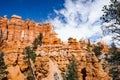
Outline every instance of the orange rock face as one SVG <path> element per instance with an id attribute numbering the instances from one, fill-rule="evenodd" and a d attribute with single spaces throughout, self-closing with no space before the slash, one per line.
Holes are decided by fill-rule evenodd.
<path id="1" fill-rule="evenodd" d="M 34 41 L 35 37 L 36 37 L 40 34 L 38 33 L 42 33 L 44 37 L 43 39 L 43 43 L 46 44 L 57 44 L 61 43 L 61 40 L 60 39 L 56 37 L 56 34 L 53 29 L 54 29 L 52 25 L 48 23 L 44 24 L 38 24 L 33 21 L 28 20 L 24 21 L 22 20 L 20 16 L 13 15 L 11 19 L 9 20 L 8 21 L 7 17 L 0 18 L 0 32 L 1 32 L 3 37 L 2 38 L 6 43 L 7 46 L 3 49 L 2 49 L 4 53 L 7 49 L 7 51 L 13 49 L 11 50 L 16 50 L 14 51 L 19 52 L 19 49 L 24 48 L 25 46 L 32 45 L 30 44 Z"/>
<path id="2" fill-rule="evenodd" d="M 41 33 L 43 34 L 43 40 L 42 38 L 43 45 L 38 47 L 35 52 L 36 52 L 36 56 L 37 55 L 35 63 L 33 64 L 34 70 L 37 80 L 52 80 L 59 77 L 59 79 L 62 79 L 61 74 L 61 73 L 66 71 L 67 69 L 67 64 L 69 64 L 70 59 L 72 55 L 75 55 L 76 60 L 78 67 L 77 65 L 78 70 L 79 80 L 110 80 L 110 78 L 108 75 L 102 68 L 93 52 L 88 52 L 87 49 L 89 42 L 88 40 L 84 40 L 79 42 L 75 39 L 71 38 L 70 37 L 68 43 L 64 43 L 60 40 L 62 39 L 57 38 L 57 34 L 54 32 L 54 28 L 50 23 L 40 24 L 33 22 L 35 21 L 25 20 L 24 22 L 20 16 L 13 15 L 11 18 L 12 19 L 9 19 L 5 16 L 1 18 L 0 19 L 0 38 L 2 42 L 0 46 L 0 50 L 5 53 L 4 60 L 6 64 L 8 67 L 8 69 L 7 69 L 9 73 L 8 76 L 8 80 L 23 80 L 27 77 L 22 73 L 28 68 L 28 65 L 24 63 L 24 61 L 22 53 L 25 47 L 28 46 L 32 46 L 32 44 L 35 38 Z M 104 50 L 102 51 L 106 51 L 108 47 L 104 46 Z M 52 68 L 53 66 L 53 70 Z M 55 66 L 55 70 L 54 68 Z"/>
<path id="3" fill-rule="evenodd" d="M 19 66 L 12 66 L 8 67 L 7 71 L 9 72 L 8 76 L 8 80 L 24 80 L 25 76 L 21 73 Z"/>

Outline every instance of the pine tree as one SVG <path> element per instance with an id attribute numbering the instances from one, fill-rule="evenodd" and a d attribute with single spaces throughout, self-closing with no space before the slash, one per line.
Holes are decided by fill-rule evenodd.
<path id="1" fill-rule="evenodd" d="M 30 46 L 27 46 L 25 49 L 26 54 L 28 59 L 30 59 L 34 62 L 35 62 L 36 56 L 35 52 L 34 52 Z"/>
<path id="2" fill-rule="evenodd" d="M 118 76 L 120 75 L 120 73 L 118 74 L 118 69 L 117 71 L 118 67 L 119 65 L 120 67 L 120 52 L 118 51 L 117 50 L 115 44 L 116 44 L 120 45 L 120 1 L 118 0 L 110 0 L 110 4 L 109 5 L 105 5 L 103 8 L 103 10 L 104 14 L 102 15 L 101 20 L 103 21 L 104 25 L 103 24 L 102 28 L 104 35 L 108 35 L 108 34 L 112 35 L 112 37 L 113 41 L 117 42 L 114 44 L 113 42 L 112 47 L 110 51 L 112 52 L 112 58 L 111 59 L 112 63 L 111 67 L 112 65 L 112 69 L 110 71 L 111 76 L 112 74 L 113 80 L 119 80 Z"/>
<path id="3" fill-rule="evenodd" d="M 33 42 L 33 50 L 36 50 L 39 44 L 41 47 L 42 43 L 43 35 L 41 32 L 36 39 L 35 37 L 35 40 Z"/>
<path id="4" fill-rule="evenodd" d="M 120 43 L 120 1 L 118 0 L 110 0 L 110 4 L 108 5 L 106 5 L 104 6 L 102 11 L 104 12 L 104 13 L 101 18 L 101 20 L 102 20 L 104 24 L 103 24 L 102 28 L 104 35 L 108 35 L 109 34 L 114 36 L 112 36 L 113 40 L 114 40 L 118 43 Z"/>
<path id="5" fill-rule="evenodd" d="M 66 74 L 63 74 L 63 79 L 66 80 L 78 80 L 78 76 L 77 71 L 78 73 L 77 68 L 75 57 L 73 54 L 72 57 L 68 65 Z"/>
<path id="6" fill-rule="evenodd" d="M 35 38 L 35 40 L 33 42 L 33 49 L 36 50 L 38 46 L 38 44 L 39 42 L 37 38 Z"/>
<path id="7" fill-rule="evenodd" d="M 24 56 L 25 54 L 24 59 L 25 61 L 28 65 L 28 71 L 27 69 L 28 74 L 28 78 L 32 78 L 30 79 L 35 80 L 35 76 L 31 63 L 31 59 L 34 64 L 36 57 L 36 53 L 35 52 L 39 44 L 41 47 L 42 43 L 43 35 L 41 32 L 36 39 L 35 37 L 35 41 L 34 39 L 32 47 L 28 46 L 26 47 L 23 53 Z"/>
<path id="8" fill-rule="evenodd" d="M 32 78 L 32 80 L 35 80 L 35 76 L 32 65 L 31 60 L 34 64 L 36 58 L 36 54 L 35 54 L 34 50 L 31 50 L 33 49 L 29 46 L 27 46 L 24 51 L 23 54 L 24 56 L 25 54 L 24 59 L 26 64 L 27 62 L 28 66 L 28 71 L 27 69 L 28 75 L 27 74 L 28 78 Z"/>
<path id="9" fill-rule="evenodd" d="M 120 78 L 118 77 L 120 74 L 120 72 L 118 72 L 118 65 L 120 65 L 120 51 L 118 51 L 116 46 L 114 42 L 111 44 L 111 47 L 109 53 L 110 55 L 111 53 L 111 60 L 110 61 L 112 62 L 109 62 L 111 65 L 110 73 L 108 73 L 112 76 L 113 80 L 118 80 Z"/>
<path id="10" fill-rule="evenodd" d="M 41 32 L 38 37 L 39 41 L 39 42 L 40 47 L 42 44 L 43 34 Z"/>
<path id="11" fill-rule="evenodd" d="M 97 57 L 100 55 L 103 48 L 103 46 L 99 43 L 96 44 L 98 45 L 94 45 L 93 51 Z"/>
<path id="12" fill-rule="evenodd" d="M 0 52 L 0 80 L 1 80 L 7 76 L 7 70 L 6 72 L 7 67 L 4 62 L 4 57 L 3 59 L 4 53 Z"/>

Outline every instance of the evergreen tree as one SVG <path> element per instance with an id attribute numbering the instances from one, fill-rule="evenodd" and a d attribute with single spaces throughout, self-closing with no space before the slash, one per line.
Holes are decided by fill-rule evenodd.
<path id="1" fill-rule="evenodd" d="M 120 44 L 120 1 L 118 0 L 110 0 L 110 4 L 109 5 L 105 5 L 103 8 L 103 12 L 104 12 L 103 16 L 101 18 L 102 22 L 103 20 L 104 26 L 103 24 L 102 29 L 104 33 L 104 35 L 108 35 L 108 34 L 112 35 L 110 34 L 114 35 L 112 37 L 113 41 L 115 41 L 119 46 Z M 112 52 L 111 62 L 112 60 L 112 66 L 111 64 L 112 69 L 110 71 L 111 76 L 112 74 L 113 80 L 119 80 L 120 78 L 117 77 L 120 75 L 120 72 L 118 75 L 118 69 L 117 71 L 118 67 L 119 65 L 120 67 L 120 53 L 117 49 L 114 43 L 112 43 L 112 47 L 110 51 L 111 54 Z"/>
<path id="2" fill-rule="evenodd" d="M 2 30 L 0 30 L 0 52 L 2 50 L 3 44 L 3 38 L 2 40 L 3 36 Z"/>
<path id="3" fill-rule="evenodd" d="M 99 43 L 96 44 L 98 45 L 94 45 L 93 51 L 97 57 L 100 55 L 103 48 L 103 46 Z"/>
<path id="4" fill-rule="evenodd" d="M 61 74 L 63 75 L 63 79 L 66 80 L 78 80 L 78 76 L 77 71 L 78 73 L 77 68 L 75 57 L 73 54 L 72 57 L 68 65 L 66 74 Z"/>
<path id="5" fill-rule="evenodd" d="M 117 48 L 114 42 L 111 43 L 110 53 L 114 54 L 115 53 L 117 52 Z"/>
<path id="6" fill-rule="evenodd" d="M 111 66 L 110 73 L 109 73 L 113 78 L 113 80 L 118 80 L 120 78 L 118 77 L 120 74 L 118 71 L 118 65 L 120 65 L 120 51 L 118 51 L 116 46 L 114 42 L 111 44 L 111 47 L 109 53 L 110 55 L 111 53 L 111 58 L 110 62 L 109 62 Z"/>
<path id="7" fill-rule="evenodd" d="M 110 4 L 109 5 L 105 5 L 103 8 L 103 13 L 104 11 L 103 17 L 102 15 L 101 20 L 104 22 L 102 23 L 106 23 L 102 26 L 102 28 L 104 35 L 106 35 L 110 34 L 111 35 L 112 34 L 113 35 L 112 38 L 118 43 L 120 43 L 120 1 L 118 0 L 110 0 Z"/>
<path id="8" fill-rule="evenodd" d="M 25 49 L 25 51 L 23 53 L 24 56 L 25 54 L 24 59 L 26 64 L 27 62 L 28 66 L 28 71 L 27 69 L 28 75 L 27 75 L 29 79 L 29 77 L 32 78 L 32 80 L 35 80 L 35 76 L 31 62 L 31 60 L 34 64 L 36 58 L 36 54 L 35 54 L 34 50 L 31 50 L 33 49 L 29 46 L 28 45 Z"/>
<path id="9" fill-rule="evenodd" d="M 39 42 L 40 47 L 42 44 L 43 34 L 41 32 L 38 37 L 39 41 Z"/>
<path id="10" fill-rule="evenodd" d="M 33 40 L 33 50 L 36 50 L 38 46 L 38 42 L 39 44 L 38 38 L 35 38 L 34 42 Z"/>
<path id="11" fill-rule="evenodd" d="M 64 72 L 61 73 L 63 80 L 67 80 L 66 75 L 66 73 Z"/>
<path id="12" fill-rule="evenodd" d="M 28 59 L 30 59 L 34 62 L 35 62 L 36 56 L 36 52 L 35 54 L 34 50 L 32 50 L 30 46 L 27 46 L 25 49 L 26 54 Z"/>
<path id="13" fill-rule="evenodd" d="M 7 70 L 6 72 L 7 67 L 4 62 L 4 57 L 3 59 L 4 53 L 0 52 L 0 80 L 1 80 L 7 76 Z"/>
<path id="14" fill-rule="evenodd" d="M 35 41 L 34 39 L 32 47 L 28 46 L 26 47 L 23 53 L 24 56 L 25 54 L 24 59 L 27 64 L 28 64 L 28 68 L 27 72 L 28 78 L 33 79 L 31 80 L 35 80 L 35 76 L 31 63 L 31 59 L 34 64 L 36 57 L 35 49 L 36 50 L 39 44 L 41 47 L 42 43 L 43 35 L 41 32 L 36 39 L 35 37 Z"/>
<path id="15" fill-rule="evenodd" d="M 42 46 L 40 45 L 42 45 L 43 34 L 41 32 L 36 39 L 35 37 L 35 40 L 33 42 L 33 49 L 36 50 L 38 45 Z"/>

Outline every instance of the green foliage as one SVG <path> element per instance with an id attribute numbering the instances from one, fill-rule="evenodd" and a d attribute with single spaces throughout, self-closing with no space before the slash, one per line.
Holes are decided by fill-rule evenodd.
<path id="1" fill-rule="evenodd" d="M 113 80 L 117 80 L 119 75 L 118 72 L 117 68 L 118 70 L 118 65 L 120 65 L 120 53 L 117 49 L 116 44 L 115 46 L 114 41 L 111 45 L 110 52 L 109 50 L 109 55 L 111 55 L 111 60 L 109 62 L 110 66 L 111 64 L 111 68 L 109 74 L 111 77 L 112 75 Z"/>
<path id="2" fill-rule="evenodd" d="M 120 45 L 120 26 L 119 28 L 120 24 L 120 1 L 118 0 L 110 0 L 110 4 L 109 5 L 105 5 L 103 8 L 103 12 L 104 12 L 103 16 L 101 18 L 102 21 L 108 25 L 103 25 L 102 29 L 104 34 L 105 35 L 112 34 L 115 36 L 112 36 L 113 40 L 114 41 L 118 44 Z M 118 77 L 119 75 L 117 69 L 120 64 L 120 53 L 117 49 L 114 43 L 112 43 L 110 50 L 109 54 L 110 53 L 111 53 L 110 56 L 111 54 L 111 59 L 109 63 L 112 63 L 111 66 L 112 69 L 110 70 L 110 74 L 113 78 L 113 80 L 119 80 Z"/>
<path id="3" fill-rule="evenodd" d="M 78 80 L 78 76 L 77 71 L 78 73 L 77 68 L 75 57 L 73 54 L 69 64 L 68 65 L 66 74 L 63 74 L 62 72 L 63 79 L 66 80 Z"/>
<path id="4" fill-rule="evenodd" d="M 31 46 L 27 46 L 25 49 L 27 56 L 27 58 L 31 59 L 34 63 L 35 62 L 36 56 L 35 52 L 29 47 Z"/>
<path id="5" fill-rule="evenodd" d="M 42 44 L 43 34 L 41 32 L 38 37 L 39 41 L 39 42 L 40 47 Z"/>
<path id="6" fill-rule="evenodd" d="M 111 44 L 111 47 L 109 53 L 113 56 L 111 58 L 115 64 L 115 62 L 116 62 L 118 58 L 116 58 L 120 56 L 118 56 L 119 54 L 117 48 L 114 42 Z"/>
<path id="7" fill-rule="evenodd" d="M 110 53 L 115 54 L 117 52 L 117 48 L 114 42 L 112 42 L 110 50 Z"/>
<path id="8" fill-rule="evenodd" d="M 111 45 L 111 47 L 109 53 L 111 53 L 112 57 L 111 58 L 114 65 L 116 65 L 114 64 L 120 65 L 120 51 L 118 51 L 116 45 L 115 46 L 114 41 Z"/>
<path id="9" fill-rule="evenodd" d="M 0 52 L 2 50 L 3 44 L 3 38 L 2 40 L 3 36 L 2 30 L 0 30 Z"/>
<path id="10" fill-rule="evenodd" d="M 35 80 L 35 76 L 31 63 L 30 59 L 31 60 L 32 60 L 33 63 L 35 63 L 36 57 L 35 49 L 36 50 L 39 44 L 41 47 L 42 43 L 43 35 L 41 32 L 38 37 L 34 39 L 36 40 L 33 41 L 33 43 L 32 47 L 28 46 L 24 49 L 23 56 L 24 54 L 24 60 L 26 64 L 27 62 L 28 66 L 28 70 L 27 68 L 26 72 L 24 72 L 28 77 L 29 78 L 33 80 Z"/>
<path id="11" fill-rule="evenodd" d="M 36 39 L 35 37 L 35 40 L 33 42 L 33 49 L 36 50 L 38 45 L 42 46 L 40 45 L 42 45 L 43 34 L 41 32 Z"/>
<path id="12" fill-rule="evenodd" d="M 117 0 L 110 0 L 110 4 L 109 5 L 105 5 L 103 8 L 103 12 L 104 12 L 103 16 L 101 18 L 104 22 L 108 22 L 106 23 L 113 21 L 111 20 L 115 20 L 116 25 L 117 24 L 120 24 L 119 20 L 120 16 L 120 2 Z"/>
<path id="13" fill-rule="evenodd" d="M 4 58 L 3 60 L 4 53 L 0 52 L 0 80 L 1 80 L 6 77 L 7 73 L 6 68 L 7 70 L 7 67 L 4 62 Z"/>
<path id="14" fill-rule="evenodd" d="M 113 67 L 112 69 L 111 67 L 109 74 L 113 79 L 114 80 L 120 80 L 118 78 L 118 74 L 117 67 Z"/>
<path id="15" fill-rule="evenodd" d="M 35 51 L 34 53 L 33 47 L 32 49 L 30 46 L 28 46 L 24 49 L 26 50 L 22 53 L 25 55 L 24 59 L 27 64 L 28 64 L 28 68 L 25 73 L 27 76 L 28 77 L 34 78 L 31 80 L 35 80 L 35 75 L 31 64 L 31 60 L 30 62 L 31 59 L 34 64 L 36 57 Z"/>
<path id="16" fill-rule="evenodd" d="M 35 40 L 33 42 L 33 49 L 36 50 L 39 42 L 37 38 L 35 38 Z"/>
<path id="17" fill-rule="evenodd" d="M 66 74 L 62 72 L 63 73 L 61 73 L 63 80 L 67 80 L 66 75 Z"/>
<path id="18" fill-rule="evenodd" d="M 113 39 L 119 42 L 116 43 L 119 43 L 120 39 L 120 26 L 119 28 L 120 22 L 120 1 L 118 0 L 109 0 L 111 1 L 109 5 L 105 5 L 103 8 L 103 10 L 104 14 L 102 15 L 101 20 L 105 23 L 110 23 L 106 25 L 104 24 L 102 27 L 102 28 L 104 35 L 113 34 L 115 35 L 111 37 L 113 38 Z"/>
<path id="19" fill-rule="evenodd" d="M 120 65 L 120 52 L 117 52 L 113 57 L 113 59 L 117 65 Z"/>
<path id="20" fill-rule="evenodd" d="M 94 45 L 93 51 L 97 57 L 100 55 L 103 48 L 101 45 Z"/>

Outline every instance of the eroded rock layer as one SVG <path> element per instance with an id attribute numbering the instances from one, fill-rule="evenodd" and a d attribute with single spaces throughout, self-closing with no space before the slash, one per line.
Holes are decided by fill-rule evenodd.
<path id="1" fill-rule="evenodd" d="M 36 56 L 37 55 L 35 63 L 33 65 L 33 69 L 37 80 L 62 80 L 62 78 L 61 73 L 66 71 L 67 65 L 71 59 L 72 54 L 73 55 L 75 56 L 78 70 L 79 80 L 111 80 L 111 79 L 108 75 L 102 68 L 103 67 L 99 64 L 98 60 L 95 55 L 92 51 L 92 45 L 91 43 L 91 47 L 87 48 L 89 43 L 89 41 L 87 40 L 82 40 L 79 42 L 75 39 L 70 38 L 69 41 L 69 43 L 66 43 L 62 42 L 58 37 L 57 39 L 57 35 L 54 31 L 54 27 L 49 23 L 41 24 L 36 23 L 33 21 L 29 20 L 25 20 L 25 21 L 19 16 L 14 15 L 10 18 L 12 19 L 9 19 L 5 16 L 0 18 L 0 51 L 3 52 L 4 52 L 5 56 L 4 55 L 4 60 L 7 66 L 7 69 L 9 73 L 7 77 L 8 77 L 8 80 L 23 80 L 27 77 L 23 73 L 28 67 L 28 65 L 24 63 L 23 55 L 22 53 L 25 47 L 28 46 L 32 46 L 32 44 L 35 38 L 41 33 L 43 34 L 43 37 L 42 42 L 43 42 L 42 46 L 38 46 L 38 47 L 35 52 L 36 52 Z M 107 51 L 106 45 L 105 48 L 103 50 L 104 52 Z"/>

